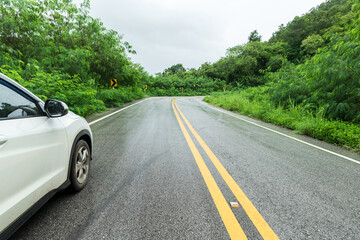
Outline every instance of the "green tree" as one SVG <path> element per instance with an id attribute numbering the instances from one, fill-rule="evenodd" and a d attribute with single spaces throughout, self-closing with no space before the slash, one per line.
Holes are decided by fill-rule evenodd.
<path id="1" fill-rule="evenodd" d="M 251 42 L 261 42 L 261 40 L 262 36 L 258 34 L 257 30 L 253 30 L 255 31 L 251 32 L 248 38 L 248 41 Z"/>
<path id="2" fill-rule="evenodd" d="M 179 63 L 180 64 L 176 64 L 166 69 L 165 69 L 163 73 L 166 74 L 171 75 L 178 74 L 182 74 L 187 71 L 186 70 L 183 66 L 183 65 Z"/>
<path id="3" fill-rule="evenodd" d="M 349 14 L 351 11 L 352 1 L 344 0 L 329 0 L 312 9 L 306 14 L 301 17 L 297 16 L 285 26 L 281 24 L 279 28 L 272 36 L 269 41 L 270 43 L 279 42 L 283 42 L 287 44 L 287 56 L 290 61 L 299 62 L 304 61 L 303 56 L 309 53 L 302 52 L 302 47 L 303 41 L 312 35 L 318 35 L 322 37 L 327 44 L 331 36 L 327 33 L 334 33 L 338 34 L 345 31 L 344 25 L 349 24 L 353 15 Z"/>

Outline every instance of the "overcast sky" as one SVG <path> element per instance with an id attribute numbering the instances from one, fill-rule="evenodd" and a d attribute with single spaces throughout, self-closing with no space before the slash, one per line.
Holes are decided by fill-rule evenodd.
<path id="1" fill-rule="evenodd" d="M 281 24 L 285 25 L 296 16 L 301 16 L 326 0 L 201 0 L 91 0 L 91 6 L 90 15 L 95 18 L 100 18 L 106 27 L 115 30 L 124 37 L 124 40 L 129 42 L 136 51 L 137 55 L 130 55 L 133 61 L 141 64 L 149 74 L 157 73 L 177 63 L 182 63 L 185 68 L 198 68 L 203 62 L 214 62 L 224 56 L 227 48 L 246 43 L 250 32 L 257 30 L 264 40 L 268 40 Z M 75 0 L 76 4 L 83 0 Z"/>

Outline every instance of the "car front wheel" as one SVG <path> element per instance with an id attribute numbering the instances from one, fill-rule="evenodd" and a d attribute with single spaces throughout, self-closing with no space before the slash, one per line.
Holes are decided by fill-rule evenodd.
<path id="1" fill-rule="evenodd" d="M 70 176 L 71 186 L 74 191 L 79 191 L 83 189 L 86 185 L 88 181 L 89 176 L 91 152 L 89 146 L 86 141 L 82 140 L 79 140 L 76 145 L 75 147 L 75 151 L 73 153 L 71 161 L 71 165 Z"/>

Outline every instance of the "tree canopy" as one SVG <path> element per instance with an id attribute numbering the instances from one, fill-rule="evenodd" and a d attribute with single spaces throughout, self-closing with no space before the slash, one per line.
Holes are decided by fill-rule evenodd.
<path id="1" fill-rule="evenodd" d="M 98 84 L 106 86 L 111 78 L 117 78 L 121 85 L 135 85 L 139 80 L 138 72 L 142 74 L 140 69 L 132 63 L 128 55 L 135 53 L 130 44 L 122 40 L 122 36 L 113 30 L 109 30 L 104 27 L 102 22 L 89 16 L 90 1 L 86 0 L 78 7 L 69 0 L 32 0 L 2 0 L 0 4 L 0 43 L 3 49 L 2 54 L 9 54 L 22 62 L 22 69 L 31 71 L 29 68 L 40 67 L 47 73 L 55 71 L 69 74 L 71 76 L 76 75 L 85 80 L 93 79 Z"/>
<path id="2" fill-rule="evenodd" d="M 101 98 L 105 94 L 99 94 L 99 89 L 110 88 L 109 79 L 117 79 L 120 87 L 134 87 L 141 83 L 148 76 L 142 67 L 132 62 L 129 56 L 135 53 L 130 44 L 123 40 L 123 37 L 113 30 L 106 29 L 99 19 L 92 18 L 89 14 L 90 8 L 90 1 L 86 0 L 78 7 L 69 0 L 1 0 L 0 5 L 0 71 L 8 75 L 30 89 L 44 99 L 49 98 L 56 98 L 67 102 L 72 110 L 83 115 L 103 110 L 105 106 Z M 127 99 L 121 98 L 112 100 L 117 103 Z M 140 96 L 136 90 L 132 88 L 136 96 Z"/>

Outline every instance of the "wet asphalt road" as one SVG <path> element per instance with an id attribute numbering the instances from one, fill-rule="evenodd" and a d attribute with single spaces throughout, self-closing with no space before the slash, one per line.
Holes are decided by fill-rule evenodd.
<path id="1" fill-rule="evenodd" d="M 94 137 L 94 159 L 91 163 L 91 179 L 87 187 L 80 193 L 73 195 L 66 192 L 58 193 L 25 224 L 10 239 L 191 239 L 230 239 L 227 231 L 177 121 L 171 105 L 171 98 L 151 98 L 92 125 Z M 360 164 L 355 163 L 240 120 L 229 115 L 215 110 L 202 101 L 200 97 L 177 98 L 177 105 L 197 132 L 210 148 L 271 228 L 280 239 L 360 239 Z M 360 156 L 340 148 L 303 136 L 296 135 L 288 130 L 240 116 L 245 119 L 354 159 L 360 161 Z M 190 134 L 204 160 L 227 202 L 237 201 L 233 194 L 195 138 Z M 248 239 L 262 239 L 256 227 L 252 223 L 242 207 L 231 208 Z"/>

